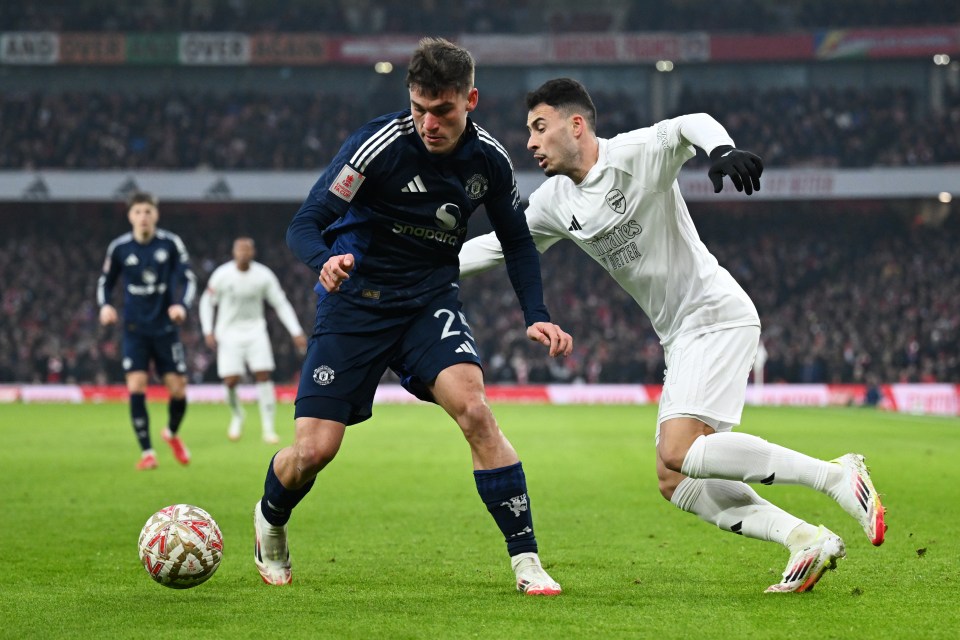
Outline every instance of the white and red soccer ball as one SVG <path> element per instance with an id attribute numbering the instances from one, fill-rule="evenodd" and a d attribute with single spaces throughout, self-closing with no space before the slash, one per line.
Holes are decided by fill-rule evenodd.
<path id="1" fill-rule="evenodd" d="M 216 572 L 222 557 L 223 543 L 221 531 L 212 516 L 202 508 L 187 504 L 175 504 L 164 508 L 152 515 L 143 527 L 138 542 L 140 559 L 145 569 L 152 579 L 165 586 L 177 589 L 191 588 L 208 580 Z"/>

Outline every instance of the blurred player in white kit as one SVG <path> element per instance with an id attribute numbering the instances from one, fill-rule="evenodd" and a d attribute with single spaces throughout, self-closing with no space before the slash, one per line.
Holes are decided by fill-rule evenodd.
<path id="1" fill-rule="evenodd" d="M 232 440 L 238 440 L 242 435 L 245 413 L 238 398 L 237 387 L 246 369 L 250 370 L 256 382 L 263 440 L 268 443 L 280 442 L 275 430 L 276 397 L 271 374 L 276 368 L 264 313 L 264 301 L 271 305 L 290 334 L 299 353 L 306 352 L 306 338 L 293 308 L 283 291 L 277 277 L 269 268 L 255 260 L 255 243 L 250 237 L 235 238 L 232 251 L 233 259 L 215 269 L 200 300 L 199 311 L 201 326 L 207 346 L 216 350 L 218 375 L 226 386 L 227 402 L 232 414 L 227 436 Z"/>

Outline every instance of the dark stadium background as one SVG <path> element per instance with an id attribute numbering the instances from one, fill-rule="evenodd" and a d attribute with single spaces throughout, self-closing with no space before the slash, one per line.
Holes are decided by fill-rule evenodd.
<path id="1" fill-rule="evenodd" d="M 283 232 L 307 189 L 346 134 L 376 114 L 405 108 L 404 61 L 420 35 L 442 35 L 466 45 L 476 54 L 481 101 L 474 119 L 509 147 L 525 196 L 541 177 L 525 150 L 523 94 L 551 76 L 568 75 L 583 80 L 596 98 L 602 137 L 683 113 L 706 110 L 727 126 L 738 145 L 764 156 L 772 194 L 750 199 L 694 194 L 688 201 L 704 242 L 753 297 L 763 321 L 767 382 L 816 383 L 960 383 L 960 226 L 953 197 L 960 187 L 960 4 L 918 0 L 668 1 L 551 2 L 480 0 L 465 2 L 154 1 L 130 4 L 82 1 L 0 4 L 0 383 L 121 383 L 117 334 L 96 324 L 95 284 L 108 241 L 128 229 L 122 197 L 134 187 L 155 190 L 161 201 L 161 225 L 184 238 L 201 284 L 228 255 L 236 234 L 254 236 L 260 259 L 277 272 L 305 327 L 312 326 L 314 277 L 286 249 Z M 660 383 L 663 353 L 643 313 L 602 271 L 572 245 L 558 245 L 542 257 L 547 300 L 555 319 L 578 340 L 575 354 L 552 363 L 525 340 L 515 298 L 501 269 L 464 283 L 465 306 L 485 358 L 488 382 Z M 183 332 L 193 382 L 216 382 L 214 357 L 203 345 L 195 310 Z M 270 313 L 280 383 L 295 380 L 300 363 L 284 330 Z M 684 191 L 708 184 L 702 157 L 685 169 Z M 268 186 L 250 196 L 243 184 L 261 180 Z M 392 62 L 391 73 L 376 73 L 377 62 Z M 489 230 L 479 215 L 470 233 Z M 281 176 L 297 176 L 294 189 Z"/>

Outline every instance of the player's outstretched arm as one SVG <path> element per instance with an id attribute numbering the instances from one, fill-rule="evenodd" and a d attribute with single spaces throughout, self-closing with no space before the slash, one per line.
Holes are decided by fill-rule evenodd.
<path id="1" fill-rule="evenodd" d="M 549 356 L 554 357 L 561 355 L 566 356 L 572 354 L 573 340 L 572 336 L 564 331 L 557 325 L 551 322 L 537 322 L 527 327 L 527 334 L 528 338 L 549 347 Z"/>
<path id="2" fill-rule="evenodd" d="M 499 240 L 493 231 L 484 235 L 473 238 L 464 244 L 459 253 L 460 273 L 461 278 L 469 277 L 496 267 L 504 263 L 503 251 Z"/>
<path id="3" fill-rule="evenodd" d="M 745 192 L 747 196 L 760 189 L 760 179 L 763 169 L 762 159 L 756 154 L 727 145 L 722 145 L 713 149 L 709 154 L 712 164 L 707 174 L 713 183 L 715 193 L 719 193 L 723 188 L 723 176 L 729 176 L 738 192 Z"/>

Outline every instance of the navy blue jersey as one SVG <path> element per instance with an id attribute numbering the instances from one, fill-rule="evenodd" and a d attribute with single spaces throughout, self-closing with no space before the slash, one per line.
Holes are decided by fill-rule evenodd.
<path id="1" fill-rule="evenodd" d="M 466 236 L 469 217 L 482 204 L 503 247 L 508 274 L 519 299 L 527 324 L 550 319 L 543 301 L 539 255 L 532 240 L 521 205 L 511 161 L 502 145 L 470 119 L 455 151 L 442 155 L 429 153 L 417 132 L 410 109 L 376 118 L 351 135 L 318 180 L 288 228 L 287 241 L 294 254 L 318 274 L 329 256 L 353 253 L 356 265 L 338 292 L 359 306 L 384 310 L 409 311 L 423 307 L 429 300 L 458 283 L 459 275 L 458 254 Z M 315 289 L 321 297 L 327 293 L 319 283 Z"/>
<path id="2" fill-rule="evenodd" d="M 111 293 L 118 278 L 122 275 L 124 293 L 123 312 L 123 325 L 126 331 L 154 335 L 172 332 L 175 328 L 168 315 L 168 308 L 174 304 L 180 304 L 189 309 L 196 295 L 196 279 L 189 266 L 189 257 L 183 241 L 174 233 L 159 228 L 154 236 L 145 244 L 138 243 L 129 232 L 118 237 L 110 243 L 98 283 L 97 296 L 99 305 L 110 304 Z"/>

